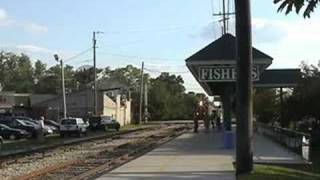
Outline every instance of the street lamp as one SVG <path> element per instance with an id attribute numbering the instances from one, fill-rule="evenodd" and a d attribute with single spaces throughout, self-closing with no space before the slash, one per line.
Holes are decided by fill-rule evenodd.
<path id="1" fill-rule="evenodd" d="M 64 75 L 64 69 L 63 60 L 58 58 L 60 57 L 56 54 L 54 54 L 54 57 L 57 62 L 60 62 L 61 68 L 62 85 L 62 89 L 63 103 L 63 110 L 64 116 L 62 117 L 67 118 L 67 114 L 66 101 L 65 84 Z"/>

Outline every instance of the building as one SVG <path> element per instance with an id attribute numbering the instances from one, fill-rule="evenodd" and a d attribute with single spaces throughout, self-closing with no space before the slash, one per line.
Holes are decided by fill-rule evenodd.
<path id="1" fill-rule="evenodd" d="M 107 81 L 103 81 L 98 84 L 97 101 L 97 115 L 106 116 L 111 116 L 115 118 L 119 122 L 121 126 L 131 123 L 131 100 L 129 96 L 129 91 L 127 87 L 118 83 L 109 80 Z M 68 93 L 66 97 L 67 116 L 74 117 L 88 118 L 94 114 L 94 91 L 90 89 L 80 91 Z M 32 111 L 34 112 L 34 116 L 44 116 L 50 119 L 56 120 L 60 119 L 63 115 L 63 103 L 61 94 L 60 95 L 32 105 Z"/>
<path id="2" fill-rule="evenodd" d="M 30 105 L 30 100 L 29 98 L 30 94 L 22 93 L 17 93 L 9 91 L 4 91 L 0 92 L 0 114 L 9 114 L 22 115 L 26 115 L 29 113 Z"/>
<path id="3" fill-rule="evenodd" d="M 35 104 L 39 103 L 57 96 L 58 95 L 46 94 L 38 94 L 22 93 L 18 93 L 11 91 L 1 91 L 0 94 L 0 114 L 14 115 L 21 116 L 32 116 L 32 106 Z"/>

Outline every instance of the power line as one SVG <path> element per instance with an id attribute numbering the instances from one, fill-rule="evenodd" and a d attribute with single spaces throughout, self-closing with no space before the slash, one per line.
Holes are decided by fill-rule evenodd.
<path id="1" fill-rule="evenodd" d="M 186 65 L 185 64 L 181 65 L 170 65 L 156 64 L 148 64 L 150 63 L 146 64 L 145 62 L 145 66 L 154 67 L 169 68 L 174 67 L 178 68 L 176 67 L 186 68 Z"/>
<path id="2" fill-rule="evenodd" d="M 84 50 L 79 53 L 64 60 L 65 63 L 70 61 L 88 52 L 92 49 L 91 47 L 89 48 Z"/>
<path id="3" fill-rule="evenodd" d="M 182 60 L 180 59 L 172 59 L 168 58 L 156 57 L 144 57 L 136 55 L 131 55 L 118 53 L 102 52 L 98 52 L 100 53 L 112 56 L 115 56 L 129 58 L 141 59 L 156 60 L 165 60 L 169 61 L 176 60 Z"/>
<path id="4" fill-rule="evenodd" d="M 179 71 L 166 71 L 168 70 L 164 71 L 158 70 L 146 68 L 144 68 L 146 71 L 151 72 L 157 73 L 161 73 L 165 72 L 175 74 L 182 74 L 191 73 L 187 71 L 177 72 Z"/>
<path id="5" fill-rule="evenodd" d="M 199 27 L 209 23 L 211 23 L 211 21 L 201 24 L 188 25 L 176 26 L 169 26 L 162 28 L 164 27 L 159 28 L 155 27 L 154 29 L 133 29 L 125 31 L 108 31 L 104 33 L 113 34 L 130 33 L 136 33 L 153 32 L 162 32 L 175 31 L 179 31 L 183 29 L 192 28 L 196 26 L 200 26 Z"/>

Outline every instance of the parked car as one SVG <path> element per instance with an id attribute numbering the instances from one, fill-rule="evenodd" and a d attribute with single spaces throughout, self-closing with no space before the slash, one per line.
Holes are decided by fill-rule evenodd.
<path id="1" fill-rule="evenodd" d="M 44 125 L 42 131 L 44 136 L 45 134 L 45 136 L 48 135 L 53 134 L 53 131 L 51 127 Z M 40 127 L 42 126 L 38 123 L 40 122 L 34 121 L 22 120 L 20 121 L 24 121 L 26 124 L 36 127 L 38 129 L 42 128 Z"/>
<path id="2" fill-rule="evenodd" d="M 44 124 L 48 126 L 55 127 L 59 130 L 60 126 L 60 123 L 59 123 L 55 121 L 46 119 L 45 121 L 44 119 Z"/>
<path id="3" fill-rule="evenodd" d="M 106 130 L 110 129 L 114 129 L 118 131 L 119 131 L 120 127 L 119 121 L 118 123 L 113 117 L 109 116 L 94 116 L 90 118 L 89 119 L 89 125 L 91 129 L 102 129 Z"/>
<path id="4" fill-rule="evenodd" d="M 19 129 L 11 128 L 3 124 L 0 124 L 0 136 L 1 136 L 6 139 L 14 140 L 22 138 L 27 138 L 31 136 L 32 135 L 28 132 L 24 130 Z"/>
<path id="5" fill-rule="evenodd" d="M 30 133 L 31 133 L 32 137 L 36 137 L 38 135 L 39 127 L 28 124 L 25 121 L 17 119 L 18 118 L 12 117 L 7 117 L 0 120 L 0 124 L 3 124 L 7 126 L 12 128 L 24 130 Z"/>
<path id="6" fill-rule="evenodd" d="M 60 131 L 60 136 L 63 137 L 66 135 L 70 135 L 75 134 L 79 136 L 77 137 L 81 137 L 82 135 L 86 135 L 87 131 L 87 125 L 83 120 L 82 118 L 66 118 L 61 120 Z"/>
<path id="7" fill-rule="evenodd" d="M 57 126 L 48 125 L 50 124 L 45 124 L 45 128 L 46 127 L 50 128 L 51 135 L 53 133 L 59 133 L 59 128 L 55 127 Z"/>
<path id="8" fill-rule="evenodd" d="M 41 126 L 39 121 L 37 120 L 35 120 L 31 118 L 23 116 L 16 116 L 14 117 L 25 122 L 26 124 L 37 127 L 38 128 L 42 127 Z M 51 126 L 44 125 L 43 129 L 43 133 L 45 136 L 48 135 L 53 134 L 53 133 L 55 129 L 56 128 L 49 127 Z"/>

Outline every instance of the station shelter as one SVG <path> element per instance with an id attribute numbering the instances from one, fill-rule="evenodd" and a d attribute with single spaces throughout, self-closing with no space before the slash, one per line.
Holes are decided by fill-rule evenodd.
<path id="1" fill-rule="evenodd" d="M 227 33 L 194 54 L 185 60 L 188 68 L 201 86 L 209 96 L 220 96 L 223 108 L 224 127 L 226 131 L 231 131 L 231 116 L 235 108 L 236 75 L 237 77 L 236 66 L 236 37 L 231 34 Z M 274 62 L 272 57 L 253 47 L 252 48 L 252 55 L 253 59 L 252 76 L 253 84 L 255 88 L 280 88 L 281 92 L 283 88 L 290 88 L 295 87 L 301 75 L 300 69 L 267 69 Z"/>

